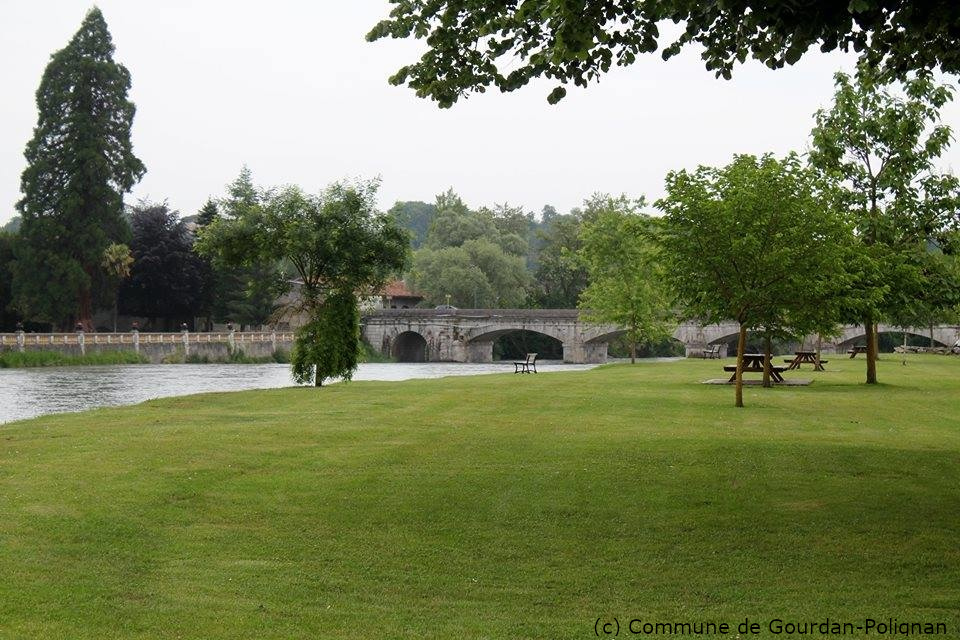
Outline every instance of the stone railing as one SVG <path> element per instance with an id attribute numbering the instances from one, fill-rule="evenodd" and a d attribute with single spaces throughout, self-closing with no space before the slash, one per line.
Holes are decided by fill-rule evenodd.
<path id="1" fill-rule="evenodd" d="M 88 346 L 115 346 L 121 348 L 128 347 L 139 353 L 140 345 L 169 345 L 182 346 L 188 353 L 192 345 L 227 344 L 231 351 L 246 345 L 270 343 L 275 351 L 277 345 L 293 342 L 294 336 L 293 332 L 263 331 L 242 332 L 234 331 L 212 332 L 141 332 L 135 330 L 127 333 L 89 333 L 82 331 L 67 333 L 28 333 L 21 331 L 10 333 L 0 333 L 0 350 L 15 349 L 22 352 L 28 350 L 56 349 L 66 347 L 77 348 L 83 354 Z"/>

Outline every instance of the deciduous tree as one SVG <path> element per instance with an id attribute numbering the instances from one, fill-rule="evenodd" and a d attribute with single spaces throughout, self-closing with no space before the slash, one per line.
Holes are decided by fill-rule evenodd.
<path id="1" fill-rule="evenodd" d="M 214 283 L 212 314 L 217 321 L 230 321 L 255 327 L 270 322 L 277 311 L 277 300 L 287 287 L 286 277 L 279 260 L 273 259 L 256 260 L 240 263 L 213 259 Z M 217 203 L 217 210 L 224 220 L 231 221 L 248 219 L 265 205 L 266 195 L 254 185 L 251 171 L 247 166 L 243 166 L 237 178 L 227 186 L 227 195 Z"/>
<path id="2" fill-rule="evenodd" d="M 780 160 L 768 155 L 761 157 L 738 156 L 724 168 L 699 167 L 695 172 L 671 172 L 666 179 L 667 196 L 656 203 L 666 214 L 661 238 L 666 266 L 665 271 L 688 315 L 708 323 L 734 318 L 740 325 L 737 356 L 736 406 L 743 407 L 742 358 L 748 329 L 787 325 L 790 311 L 802 303 L 817 304 L 819 295 L 805 302 L 809 292 L 830 291 L 845 280 L 846 252 L 842 248 L 849 244 L 849 229 L 831 198 L 823 196 L 813 173 L 807 170 L 795 154 Z"/>
<path id="3" fill-rule="evenodd" d="M 573 213 L 562 215 L 553 212 L 549 215 L 545 215 L 538 236 L 541 245 L 538 255 L 531 301 L 535 306 L 547 308 L 576 308 L 581 292 L 587 287 L 588 279 L 586 268 L 577 255 L 581 245 L 580 229 L 582 221 L 579 210 Z"/>
<path id="4" fill-rule="evenodd" d="M 425 248 L 416 252 L 410 277 L 411 284 L 425 295 L 429 304 L 442 304 L 449 301 L 455 306 L 473 308 L 488 308 L 519 307 L 525 299 L 530 279 L 522 257 L 505 253 L 500 246 L 485 238 L 470 239 L 459 246 L 435 249 Z"/>
<path id="5" fill-rule="evenodd" d="M 873 262 L 859 288 L 872 294 L 870 303 L 855 309 L 859 317 L 846 319 L 862 323 L 867 333 L 866 383 L 876 383 L 876 326 L 882 316 L 896 317 L 928 288 L 925 278 L 927 246 L 945 246 L 950 232 L 958 227 L 957 207 L 960 202 L 960 186 L 954 176 L 937 174 L 932 162 L 942 154 L 951 140 L 951 129 L 940 121 L 939 110 L 953 97 L 950 88 L 935 83 L 926 73 L 904 81 L 902 96 L 883 83 L 869 67 L 861 66 L 855 79 L 843 73 L 836 74 L 836 91 L 832 108 L 817 112 L 810 161 L 822 174 L 843 186 L 843 204 L 854 217 L 862 258 Z"/>
<path id="6" fill-rule="evenodd" d="M 411 246 L 415 249 L 419 248 L 426 239 L 428 230 L 437 212 L 436 205 L 418 201 L 406 201 L 402 202 L 396 202 L 389 212 L 395 219 L 398 225 L 411 233 Z"/>
<path id="7" fill-rule="evenodd" d="M 582 227 L 579 257 L 587 269 L 589 284 L 580 296 L 579 305 L 584 310 L 587 319 L 597 323 L 610 323 L 625 327 L 630 348 L 631 362 L 635 362 L 637 344 L 656 341 L 668 336 L 673 319 L 670 296 L 664 282 L 663 266 L 658 256 L 658 248 L 653 240 L 653 220 L 639 211 L 644 201 L 634 201 L 624 198 L 607 198 L 605 207 Z"/>
<path id="8" fill-rule="evenodd" d="M 216 253 L 228 263 L 248 266 L 253 264 L 283 260 L 292 265 L 300 279 L 300 302 L 308 320 L 298 331 L 292 360 L 294 377 L 299 382 L 321 385 L 323 380 L 334 377 L 350 378 L 358 360 L 359 338 L 358 296 L 377 288 L 389 277 L 401 272 L 406 262 L 409 238 L 391 217 L 378 213 L 375 208 L 376 181 L 353 185 L 337 183 L 318 195 L 310 195 L 293 186 L 266 193 L 259 202 L 242 209 L 234 217 L 218 219 L 201 233 L 201 249 L 208 254 Z"/>

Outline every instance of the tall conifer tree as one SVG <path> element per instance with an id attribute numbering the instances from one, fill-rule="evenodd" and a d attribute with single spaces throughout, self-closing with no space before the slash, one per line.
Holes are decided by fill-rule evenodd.
<path id="1" fill-rule="evenodd" d="M 79 319 L 89 329 L 104 248 L 115 242 L 128 242 L 129 228 L 123 216 L 123 194 L 130 191 L 146 171 L 142 162 L 133 154 L 130 136 L 135 107 L 126 97 L 132 81 L 126 67 L 113 61 L 114 46 L 102 13 L 96 7 L 87 14 L 81 26 L 66 47 L 52 55 L 37 92 L 38 123 L 24 153 L 28 163 L 21 180 L 22 199 L 17 206 L 23 217 L 20 250 L 15 266 L 18 304 L 28 317 L 68 326 Z"/>

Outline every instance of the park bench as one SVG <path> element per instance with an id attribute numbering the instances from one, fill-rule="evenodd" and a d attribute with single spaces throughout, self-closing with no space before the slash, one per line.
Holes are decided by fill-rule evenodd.
<path id="1" fill-rule="evenodd" d="M 527 353 L 524 361 L 514 361 L 515 369 L 515 373 L 537 373 L 536 367 L 535 363 L 538 355 L 537 353 Z"/>
<path id="2" fill-rule="evenodd" d="M 704 349 L 701 353 L 702 358 L 707 359 L 720 359 L 720 352 L 721 344 L 715 344 L 713 345 L 709 345 L 708 348 Z"/>
<path id="3" fill-rule="evenodd" d="M 862 353 L 867 354 L 867 345 L 855 345 L 846 352 L 850 354 L 850 358 L 853 359 L 858 353 Z"/>

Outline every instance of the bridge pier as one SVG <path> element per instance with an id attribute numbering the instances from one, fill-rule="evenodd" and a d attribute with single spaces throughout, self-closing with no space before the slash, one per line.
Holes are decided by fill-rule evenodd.
<path id="1" fill-rule="evenodd" d="M 604 342 L 584 342 L 574 341 L 574 342 L 563 342 L 563 360 L 565 363 L 578 364 L 601 364 L 607 362 L 607 355 L 608 343 Z"/>
<path id="2" fill-rule="evenodd" d="M 466 362 L 473 363 L 488 363 L 493 362 L 493 351 L 494 341 L 473 341 L 466 344 Z"/>

